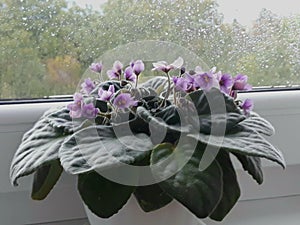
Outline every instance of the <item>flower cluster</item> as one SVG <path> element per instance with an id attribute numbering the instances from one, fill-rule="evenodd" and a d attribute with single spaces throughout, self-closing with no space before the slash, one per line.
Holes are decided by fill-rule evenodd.
<path id="1" fill-rule="evenodd" d="M 244 90 L 251 90 L 252 88 L 247 82 L 249 78 L 245 75 L 240 74 L 234 77 L 229 74 L 222 74 L 221 72 L 215 73 L 213 69 L 208 72 L 204 72 L 196 73 L 192 70 L 190 73 L 186 73 L 182 76 L 173 76 L 172 78 L 174 85 L 175 91 L 180 91 L 188 93 L 196 90 L 201 89 L 205 91 L 209 91 L 213 87 L 221 90 L 225 94 L 229 95 L 235 99 L 237 98 L 237 92 Z M 251 99 L 246 99 L 246 101 L 240 105 L 243 110 L 247 114 L 251 111 L 253 107 L 253 103 Z"/>
<path id="2" fill-rule="evenodd" d="M 73 118 L 79 118 L 83 117 L 86 118 L 91 119 L 95 118 L 100 111 L 97 107 L 96 109 L 93 103 L 85 103 L 84 98 L 81 93 L 75 93 L 73 97 L 74 98 L 74 102 L 68 105 L 67 108 L 68 108 L 70 112 L 70 116 Z"/>
<path id="3" fill-rule="evenodd" d="M 100 109 L 96 108 L 94 103 L 90 102 L 91 92 L 95 90 L 96 86 L 95 82 L 88 78 L 81 84 L 81 93 L 75 93 L 73 97 L 74 101 L 66 107 L 70 110 L 70 116 L 73 118 L 85 118 L 92 119 L 96 117 L 101 113 Z M 129 93 L 123 93 L 120 91 L 115 91 L 115 85 L 110 85 L 108 89 L 99 88 L 98 92 L 98 96 L 96 96 L 96 100 L 107 102 L 112 108 L 116 109 L 125 110 L 133 106 L 136 106 L 138 101 L 133 98 Z M 144 64 L 142 60 L 131 61 L 130 65 L 123 70 L 123 65 L 120 61 L 116 61 L 113 65 L 112 69 L 107 71 L 108 77 L 112 80 L 121 80 L 123 76 L 125 81 L 131 84 L 137 82 L 137 78 L 144 70 Z M 103 67 L 101 62 L 97 63 L 94 63 L 89 67 L 91 71 L 101 74 Z M 86 98 L 87 100 L 90 103 L 86 103 Z"/>
<path id="4" fill-rule="evenodd" d="M 81 84 L 81 93 L 75 93 L 74 98 L 74 102 L 68 105 L 68 109 L 70 110 L 70 116 L 73 118 L 78 118 L 82 117 L 91 119 L 97 117 L 97 115 L 101 114 L 100 109 L 96 108 L 94 102 L 99 100 L 107 103 L 111 111 L 124 110 L 129 109 L 137 105 L 140 99 L 135 99 L 131 94 L 130 89 L 132 89 L 135 83 L 135 88 L 137 87 L 139 75 L 145 70 L 145 66 L 143 60 L 138 60 L 134 61 L 131 61 L 126 68 L 120 61 L 115 61 L 112 68 L 107 71 L 107 75 L 110 80 L 114 80 L 120 84 L 122 88 L 120 90 L 116 90 L 115 85 L 111 84 L 108 88 L 104 88 L 100 85 L 96 86 L 95 82 L 88 78 Z M 169 84 L 165 100 L 168 98 L 172 91 L 174 96 L 174 104 L 176 104 L 176 96 L 181 93 L 190 93 L 198 90 L 209 91 L 213 88 L 217 88 L 223 93 L 230 96 L 236 100 L 238 91 L 249 90 L 253 89 L 248 83 L 248 76 L 240 74 L 233 76 L 226 73 L 216 72 L 216 67 L 205 73 L 198 65 L 194 70 L 187 72 L 183 66 L 184 60 L 180 57 L 170 64 L 164 61 L 153 63 L 153 70 L 160 71 L 166 74 L 168 78 Z M 247 98 L 244 102 L 236 101 L 238 106 L 243 110 L 247 116 L 253 108 L 253 101 Z M 101 74 L 103 67 L 101 62 L 97 63 L 93 63 L 90 67 L 91 71 Z M 173 76 L 169 75 L 172 70 L 174 71 L 179 70 L 178 75 Z M 91 94 L 98 86 L 97 96 L 91 96 Z M 94 101 L 89 100 L 93 97 Z"/>
<path id="5" fill-rule="evenodd" d="M 137 81 L 137 77 L 144 71 L 144 64 L 142 60 L 135 60 L 137 61 L 132 61 L 129 66 L 124 69 L 124 72 L 123 69 L 123 64 L 119 61 L 115 61 L 114 65 L 113 63 L 113 68 L 107 71 L 107 74 L 110 79 L 114 79 L 121 80 L 123 75 L 125 80 L 128 81 L 135 82 Z"/>
<path id="6" fill-rule="evenodd" d="M 252 86 L 248 84 L 248 76 L 246 75 L 239 74 L 234 77 L 229 74 L 223 74 L 220 72 L 216 72 L 216 67 L 207 72 L 202 71 L 202 69 L 198 66 L 193 70 L 189 72 L 185 72 L 182 68 L 183 62 L 182 58 L 178 58 L 178 59 L 169 65 L 165 62 L 154 63 L 154 70 L 159 70 L 165 72 L 167 75 L 171 70 L 181 68 L 180 76 L 173 76 L 172 80 L 174 84 L 174 92 L 184 92 L 189 93 L 201 89 L 205 91 L 209 91 L 213 87 L 218 89 L 225 94 L 229 95 L 235 99 L 237 98 L 237 92 L 240 91 L 251 90 Z M 248 115 L 253 108 L 253 101 L 250 99 L 246 99 L 245 102 L 241 103 L 240 106 L 244 111 Z"/>

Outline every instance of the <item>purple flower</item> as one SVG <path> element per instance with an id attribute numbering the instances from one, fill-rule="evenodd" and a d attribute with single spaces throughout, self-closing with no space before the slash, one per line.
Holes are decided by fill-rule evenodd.
<path id="1" fill-rule="evenodd" d="M 163 61 L 157 62 L 158 63 L 153 63 L 153 67 L 155 67 L 151 70 L 156 70 L 166 72 L 164 73 L 168 73 L 170 70 L 180 68 L 183 64 L 183 59 L 180 57 L 177 59 L 172 63 L 168 65 L 167 62 Z"/>
<path id="2" fill-rule="evenodd" d="M 237 97 L 237 91 L 235 90 L 231 90 L 229 95 L 233 98 L 236 99 Z"/>
<path id="3" fill-rule="evenodd" d="M 96 117 L 98 112 L 99 112 L 99 109 L 95 108 L 93 104 L 93 103 L 86 104 L 85 105 L 83 96 L 79 93 L 75 93 L 73 97 L 74 98 L 74 102 L 67 105 L 67 107 L 70 111 L 69 113 L 71 118 L 80 118 L 82 117 L 91 119 Z"/>
<path id="4" fill-rule="evenodd" d="M 232 89 L 235 90 L 250 90 L 252 89 L 251 85 L 250 85 L 246 82 L 248 82 L 248 77 L 249 76 L 240 74 L 238 75 L 234 78 L 234 83 Z"/>
<path id="5" fill-rule="evenodd" d="M 119 79 L 120 77 L 120 76 L 116 71 L 112 70 L 108 70 L 107 73 L 108 77 L 111 79 Z"/>
<path id="6" fill-rule="evenodd" d="M 68 108 L 70 112 L 69 113 L 72 119 L 73 118 L 80 118 L 82 114 L 81 108 L 83 103 L 83 96 L 79 93 L 75 93 L 73 97 L 74 101 L 74 102 L 67 105 L 67 109 Z"/>
<path id="7" fill-rule="evenodd" d="M 124 72 L 125 81 L 126 80 L 134 82 L 136 81 L 136 75 L 134 73 L 133 68 L 129 66 L 129 67 L 126 68 Z"/>
<path id="8" fill-rule="evenodd" d="M 89 94 L 94 90 L 95 86 L 94 82 L 89 78 L 85 79 L 83 83 L 81 85 L 82 89 L 81 89 L 84 93 Z"/>
<path id="9" fill-rule="evenodd" d="M 195 81 L 195 76 L 194 76 L 190 74 L 186 74 L 186 76 L 185 76 L 188 86 L 188 92 L 190 92 L 198 89 L 199 87 L 199 86 Z"/>
<path id="10" fill-rule="evenodd" d="M 99 89 L 98 93 L 99 97 L 100 100 L 105 101 L 110 101 L 112 97 L 115 93 L 115 89 L 114 85 L 110 85 L 107 91 L 102 89 Z"/>
<path id="11" fill-rule="evenodd" d="M 242 103 L 241 107 L 246 115 L 250 115 L 248 114 L 253 110 L 254 104 L 253 105 L 253 100 L 249 99 L 247 99 Z"/>
<path id="12" fill-rule="evenodd" d="M 107 71 L 107 74 L 110 79 L 120 79 L 122 73 L 123 65 L 120 61 L 115 61 L 113 65 L 113 68 L 112 69 Z"/>
<path id="13" fill-rule="evenodd" d="M 195 76 L 195 81 L 199 86 L 202 90 L 209 91 L 212 87 L 216 86 L 217 80 L 213 73 L 202 73 L 204 74 L 199 74 Z"/>
<path id="14" fill-rule="evenodd" d="M 115 61 L 113 65 L 113 70 L 117 72 L 120 76 L 121 75 L 123 67 L 123 64 L 119 61 Z"/>
<path id="15" fill-rule="evenodd" d="M 128 93 L 123 93 L 119 94 L 115 99 L 114 98 L 113 105 L 119 109 L 121 109 L 123 110 L 128 108 L 132 106 L 136 106 L 138 101 L 134 100 L 132 96 Z"/>
<path id="16" fill-rule="evenodd" d="M 181 77 L 177 77 L 176 76 L 172 77 L 172 79 L 175 87 L 175 91 L 182 91 L 186 92 L 188 89 L 188 83 L 186 79 Z"/>
<path id="17" fill-rule="evenodd" d="M 99 73 L 101 73 L 103 66 L 101 62 L 97 63 L 92 63 L 90 67 L 89 68 L 93 71 Z"/>
<path id="18" fill-rule="evenodd" d="M 74 103 L 81 103 L 83 101 L 83 97 L 82 94 L 78 93 L 76 93 L 73 95 Z"/>
<path id="19" fill-rule="evenodd" d="M 143 72 L 145 68 L 144 64 L 142 60 L 137 60 L 133 63 L 131 63 L 131 67 L 132 67 L 133 71 L 137 77 L 138 76 L 139 76 L 141 72 Z"/>
<path id="20" fill-rule="evenodd" d="M 90 104 L 83 104 L 82 107 L 82 117 L 89 118 L 87 119 L 92 119 L 96 117 L 99 112 L 99 110 L 97 107 L 96 109 L 93 103 L 88 103 Z"/>
<path id="21" fill-rule="evenodd" d="M 135 62 L 136 61 L 132 60 L 129 65 L 131 66 L 129 67 L 133 67 Z"/>
<path id="22" fill-rule="evenodd" d="M 217 79 L 219 82 L 220 89 L 223 93 L 228 94 L 230 94 L 230 91 L 232 87 L 233 83 L 233 79 L 231 75 L 229 74 L 217 74 Z"/>

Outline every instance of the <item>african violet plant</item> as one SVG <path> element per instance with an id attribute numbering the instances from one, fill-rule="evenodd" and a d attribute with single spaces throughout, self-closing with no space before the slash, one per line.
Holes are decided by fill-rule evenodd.
<path id="1" fill-rule="evenodd" d="M 93 213 L 103 218 L 108 218 L 117 213 L 133 194 L 142 209 L 146 212 L 153 211 L 165 206 L 174 199 L 178 201 L 199 218 L 209 217 L 220 222 L 229 212 L 240 197 L 240 190 L 236 174 L 230 156 L 235 156 L 258 184 L 263 183 L 263 174 L 261 166 L 261 157 L 271 160 L 284 167 L 285 163 L 281 152 L 271 145 L 262 135 L 272 135 L 274 130 L 271 124 L 252 111 L 253 103 L 250 99 L 243 101 L 237 99 L 238 90 L 251 90 L 246 75 L 233 76 L 219 72 L 213 69 L 205 73 L 199 66 L 188 72 L 183 66 L 183 59 L 179 58 L 171 64 L 164 62 L 153 63 L 154 69 L 163 75 L 151 79 L 139 85 L 139 78 L 146 68 L 142 60 L 132 61 L 125 69 L 120 61 L 115 62 L 112 69 L 107 71 L 110 80 L 101 82 L 97 80 L 85 79 L 80 92 L 75 93 L 73 102 L 65 107 L 47 110 L 30 131 L 24 134 L 22 141 L 12 161 L 10 174 L 13 185 L 17 185 L 17 178 L 34 173 L 32 192 L 32 199 L 41 200 L 47 196 L 59 178 L 63 170 L 71 174 L 78 175 L 78 189 L 83 201 Z M 100 172 L 114 170 L 117 174 L 123 171 L 124 164 L 136 167 L 147 166 L 157 181 L 144 185 L 123 184 L 107 178 Z M 93 63 L 89 68 L 94 72 L 100 74 L 103 68 L 101 63 Z M 201 160 L 210 155 L 207 167 L 200 170 Z M 138 180 L 142 179 L 141 174 L 130 174 Z M 129 128 L 129 132 L 119 132 Z"/>

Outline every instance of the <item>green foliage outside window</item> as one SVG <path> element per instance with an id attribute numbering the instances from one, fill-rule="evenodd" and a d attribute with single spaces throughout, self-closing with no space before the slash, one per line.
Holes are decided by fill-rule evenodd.
<path id="1" fill-rule="evenodd" d="M 139 40 L 160 40 L 173 42 L 190 49 L 202 58 L 209 66 L 216 65 L 219 70 L 228 71 L 235 75 L 238 71 L 248 75 L 251 83 L 257 86 L 263 86 L 299 84 L 300 58 L 300 15 L 291 17 L 280 17 L 267 10 L 263 9 L 259 17 L 251 28 L 247 29 L 236 21 L 230 24 L 224 22 L 222 14 L 218 10 L 218 4 L 212 0 L 166 0 L 162 1 L 152 0 L 108 0 L 103 6 L 101 11 L 96 11 L 91 8 L 82 8 L 65 0 L 0 0 L 0 98 L 17 98 L 40 97 L 51 95 L 72 94 L 76 87 L 81 76 L 91 63 L 105 52 L 120 45 Z"/>

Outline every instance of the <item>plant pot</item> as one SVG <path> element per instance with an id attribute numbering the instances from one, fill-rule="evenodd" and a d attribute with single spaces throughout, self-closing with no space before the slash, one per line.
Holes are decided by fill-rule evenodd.
<path id="1" fill-rule="evenodd" d="M 91 225 L 199 225 L 204 224 L 186 209 L 179 203 L 174 200 L 168 205 L 158 210 L 151 212 L 147 213 L 142 210 L 134 197 L 131 197 L 125 206 L 115 215 L 108 219 L 103 219 L 98 217 L 89 210 L 87 206 L 84 205 L 90 224 Z"/>

